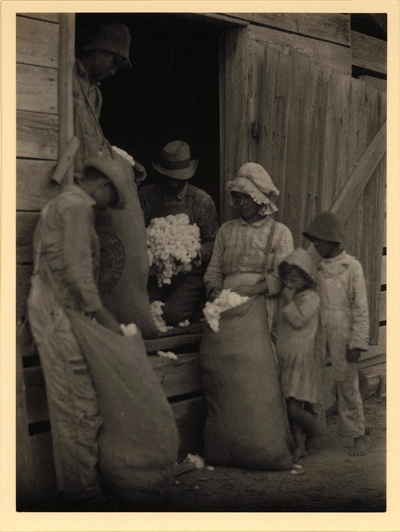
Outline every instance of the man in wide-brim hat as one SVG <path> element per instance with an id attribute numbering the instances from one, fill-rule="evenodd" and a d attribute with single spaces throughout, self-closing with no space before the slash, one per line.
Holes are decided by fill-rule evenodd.
<path id="1" fill-rule="evenodd" d="M 90 158 L 95 157 L 107 159 L 120 157 L 112 148 L 110 142 L 105 138 L 99 121 L 102 104 L 102 95 L 99 87 L 102 80 L 116 73 L 119 69 L 131 66 L 129 55 L 130 51 L 131 36 L 127 27 L 119 22 L 110 22 L 100 26 L 90 43 L 83 47 L 84 52 L 76 61 L 73 72 L 74 128 L 75 136 L 79 139 L 80 144 L 74 160 L 74 172 L 76 180 L 84 179 L 83 170 L 84 162 Z M 126 154 L 126 158 L 130 160 L 135 174 L 136 181 L 142 181 L 147 175 L 142 165 Z"/>
<path id="2" fill-rule="evenodd" d="M 211 256 L 215 238 L 219 226 L 216 207 L 212 198 L 204 191 L 188 183 L 189 179 L 193 177 L 196 172 L 198 164 L 198 159 L 191 159 L 190 149 L 187 143 L 179 140 L 170 141 L 162 150 L 159 161 L 151 164 L 157 172 L 157 183 L 140 188 L 139 195 L 144 215 L 146 228 L 153 218 L 164 217 L 184 213 L 188 215 L 190 224 L 197 224 L 200 229 L 201 247 L 199 259 L 189 273 L 173 276 L 171 285 L 158 288 L 155 277 L 150 276 L 148 288 L 151 301 L 157 300 L 165 303 L 163 307 L 163 317 L 167 324 L 174 326 L 186 319 L 190 320 L 194 318 L 204 291 L 203 275 Z"/>

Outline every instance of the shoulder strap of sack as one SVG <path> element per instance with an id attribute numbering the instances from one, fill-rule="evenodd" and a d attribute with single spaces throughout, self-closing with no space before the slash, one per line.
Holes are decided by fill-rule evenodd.
<path id="1" fill-rule="evenodd" d="M 271 227 L 269 236 L 268 237 L 266 249 L 266 254 L 269 254 L 271 250 L 272 245 L 272 241 L 275 233 L 276 225 L 277 224 L 276 220 L 272 219 Z"/>

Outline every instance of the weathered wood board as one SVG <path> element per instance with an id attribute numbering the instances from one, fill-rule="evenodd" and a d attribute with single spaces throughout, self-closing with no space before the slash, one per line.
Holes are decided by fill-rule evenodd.
<path id="1" fill-rule="evenodd" d="M 351 35 L 351 44 L 352 64 L 356 66 L 380 73 L 385 74 L 387 73 L 387 42 L 352 30 Z"/>
<path id="2" fill-rule="evenodd" d="M 33 13 L 26 12 L 22 12 L 18 15 L 25 17 L 40 20 L 47 21 L 55 23 L 59 23 L 59 13 L 51 13 L 31 12 Z"/>
<path id="3" fill-rule="evenodd" d="M 229 16 L 239 18 L 253 23 L 278 29 L 320 40 L 348 46 L 350 45 L 350 15 L 337 13 L 266 13 L 259 12 L 257 13 L 230 13 Z"/>
<path id="4" fill-rule="evenodd" d="M 59 123 L 57 115 L 18 110 L 17 113 L 17 157 L 47 160 L 57 160 L 58 156 L 58 127 Z"/>
<path id="5" fill-rule="evenodd" d="M 351 75 L 351 53 L 349 47 L 339 45 L 323 41 L 319 41 L 298 35 L 260 26 L 251 25 L 248 30 L 249 34 L 249 45 L 252 40 L 284 53 L 289 53 L 293 50 L 303 53 L 309 56 L 311 60 L 329 66 L 337 71 Z"/>
<path id="6" fill-rule="evenodd" d="M 17 210 L 22 211 L 37 211 L 43 208 L 46 203 L 59 194 L 60 186 L 51 179 L 56 166 L 56 161 L 48 161 L 25 159 L 17 159 L 16 200 Z"/>
<path id="7" fill-rule="evenodd" d="M 56 24 L 22 16 L 17 16 L 16 21 L 16 57 L 17 63 L 53 68 L 57 69 L 59 65 L 58 43 L 59 35 L 59 24 Z M 53 17 L 58 20 L 58 13 Z"/>
<path id="8" fill-rule="evenodd" d="M 54 69 L 22 64 L 17 64 L 17 110 L 32 111 L 40 113 L 46 113 L 55 115 L 58 114 L 58 70 Z"/>

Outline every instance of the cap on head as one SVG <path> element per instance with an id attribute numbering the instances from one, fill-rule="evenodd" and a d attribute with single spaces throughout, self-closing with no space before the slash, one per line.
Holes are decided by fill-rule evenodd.
<path id="1" fill-rule="evenodd" d="M 282 263 L 285 263 L 291 266 L 295 266 L 300 269 L 304 272 L 315 282 L 316 276 L 316 265 L 313 261 L 310 255 L 307 251 L 300 247 L 299 247 L 294 250 L 287 256 L 283 259 Z"/>
<path id="2" fill-rule="evenodd" d="M 106 23 L 100 26 L 90 44 L 84 46 L 84 50 L 88 51 L 101 50 L 113 53 L 123 58 L 129 66 L 132 66 L 129 57 L 131 37 L 128 29 L 124 24 L 117 22 L 113 22 L 111 23 Z"/>
<path id="3" fill-rule="evenodd" d="M 129 178 L 133 179 L 133 171 L 131 166 L 131 177 L 129 174 L 129 166 L 121 163 L 121 162 L 111 159 L 89 158 L 84 165 L 84 175 L 91 168 L 93 168 L 101 173 L 113 183 L 118 195 L 118 199 L 114 204 L 110 206 L 114 209 L 123 209 L 126 202 L 126 196 L 125 192 Z"/>
<path id="4" fill-rule="evenodd" d="M 185 142 L 176 140 L 166 144 L 161 153 L 160 163 L 152 163 L 153 168 L 162 174 L 170 177 L 176 179 L 186 180 L 191 178 L 196 172 L 198 164 L 198 160 L 190 160 L 190 150 L 188 144 Z"/>
<path id="5" fill-rule="evenodd" d="M 322 240 L 331 242 L 344 243 L 345 238 L 342 226 L 337 216 L 331 212 L 323 212 L 314 219 L 306 231 L 302 233 L 306 238 L 312 241 L 314 237 Z"/>

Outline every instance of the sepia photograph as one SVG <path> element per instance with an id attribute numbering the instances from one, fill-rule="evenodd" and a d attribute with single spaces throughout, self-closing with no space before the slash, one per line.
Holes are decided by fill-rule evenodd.
<path id="1" fill-rule="evenodd" d="M 15 513 L 21 516 L 61 513 L 164 514 L 282 514 L 385 515 L 388 509 L 386 369 L 387 337 L 387 272 L 388 28 L 388 12 L 322 12 L 170 11 L 138 12 L 132 2 L 127 10 L 24 11 L 22 4 L 15 14 L 15 324 Z"/>

